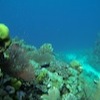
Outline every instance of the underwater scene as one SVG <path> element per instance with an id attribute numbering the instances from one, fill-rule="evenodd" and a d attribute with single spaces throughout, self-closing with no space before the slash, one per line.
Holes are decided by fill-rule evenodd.
<path id="1" fill-rule="evenodd" d="M 100 100 L 100 0 L 27 0 L 0 0 L 0 100 Z"/>

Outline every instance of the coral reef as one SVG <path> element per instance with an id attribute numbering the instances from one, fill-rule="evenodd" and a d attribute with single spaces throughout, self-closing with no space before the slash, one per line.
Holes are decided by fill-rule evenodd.
<path id="1" fill-rule="evenodd" d="M 100 80 L 98 76 L 91 72 L 87 72 L 82 66 L 82 65 L 79 61 L 74 59 L 70 63 L 66 63 L 66 62 L 59 59 L 54 55 L 52 45 L 48 43 L 44 44 L 38 49 L 35 47 L 30 46 L 25 44 L 22 40 L 14 39 L 12 43 L 8 49 L 6 50 L 5 54 L 9 55 L 8 56 L 5 60 L 0 66 L 0 100 L 52 100 L 99 100 L 100 96 L 99 96 L 98 92 L 100 92 Z"/>

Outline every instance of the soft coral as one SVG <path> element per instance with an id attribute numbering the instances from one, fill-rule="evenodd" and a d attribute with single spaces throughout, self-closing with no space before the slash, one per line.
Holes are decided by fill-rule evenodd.
<path id="1" fill-rule="evenodd" d="M 8 55 L 9 53 L 9 58 L 7 59 L 3 59 L 6 61 L 3 61 L 1 68 L 3 71 L 9 74 L 18 78 L 20 78 L 26 81 L 30 81 L 33 80 L 35 75 L 34 74 L 34 68 L 32 67 L 34 67 L 29 61 L 31 60 L 29 59 L 30 57 L 29 53 L 28 55 L 29 49 L 26 48 L 22 46 L 23 45 L 18 42 L 13 42 L 10 46 L 6 52 L 7 52 Z"/>

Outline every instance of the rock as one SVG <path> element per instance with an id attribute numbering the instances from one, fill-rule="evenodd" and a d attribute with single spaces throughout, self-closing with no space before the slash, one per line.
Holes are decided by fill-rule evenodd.
<path id="1" fill-rule="evenodd" d="M 5 87 L 7 88 L 5 88 L 8 93 L 10 94 L 14 94 L 15 92 L 15 91 L 14 87 L 13 87 L 9 85 L 7 86 Z"/>
<path id="2" fill-rule="evenodd" d="M 0 97 L 7 95 L 7 92 L 3 89 L 0 88 Z M 1 100 L 1 99 L 0 98 L 0 100 Z"/>
<path id="3" fill-rule="evenodd" d="M 26 93 L 22 91 L 18 91 L 17 94 L 17 99 L 19 100 L 23 100 L 24 99 L 26 94 L 24 94 Z"/>
<path id="4" fill-rule="evenodd" d="M 3 100 L 14 100 L 8 95 L 6 95 Z"/>

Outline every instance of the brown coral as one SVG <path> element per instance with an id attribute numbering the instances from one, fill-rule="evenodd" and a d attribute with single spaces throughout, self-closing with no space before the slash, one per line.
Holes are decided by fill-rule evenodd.
<path id="1" fill-rule="evenodd" d="M 25 80 L 25 81 L 29 81 L 33 79 L 34 79 L 34 67 L 33 69 L 34 66 L 30 63 L 29 62 L 30 55 L 28 55 L 29 50 L 18 43 L 12 43 L 8 50 L 7 49 L 7 54 L 9 54 L 9 58 L 4 60 L 6 61 L 4 62 L 3 63 L 1 67 L 4 72 L 6 72 L 11 75 Z"/>

